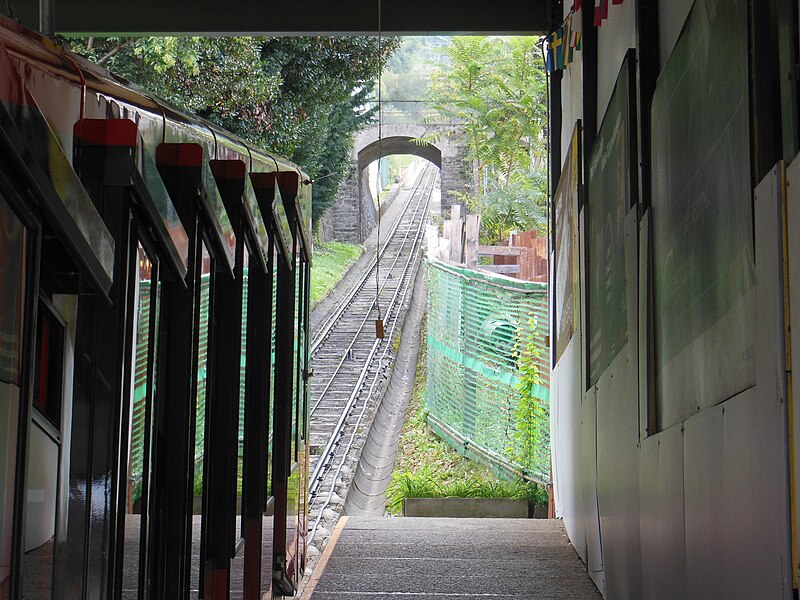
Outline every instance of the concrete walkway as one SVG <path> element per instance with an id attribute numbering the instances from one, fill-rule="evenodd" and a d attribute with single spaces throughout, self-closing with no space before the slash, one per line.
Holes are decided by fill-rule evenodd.
<path id="1" fill-rule="evenodd" d="M 362 598 L 372 600 L 415 600 L 443 598 L 449 600 L 488 599 L 565 600 L 600 600 L 601 596 L 586 573 L 583 564 L 570 544 L 560 520 L 525 519 L 363 518 L 342 517 L 316 569 L 301 596 L 305 600 L 341 600 Z"/>

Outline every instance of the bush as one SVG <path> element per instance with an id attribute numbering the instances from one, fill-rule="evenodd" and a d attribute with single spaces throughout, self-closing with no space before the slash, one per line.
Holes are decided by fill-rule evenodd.
<path id="1" fill-rule="evenodd" d="M 446 479 L 442 479 L 433 468 L 426 466 L 415 472 L 406 471 L 394 477 L 388 489 L 387 508 L 392 514 L 397 514 L 401 511 L 403 498 L 500 498 L 522 500 L 527 500 L 529 504 L 536 506 L 547 505 L 548 497 L 546 489 L 536 483 L 523 480 L 511 481 L 498 480 L 484 476 L 476 475 Z"/>

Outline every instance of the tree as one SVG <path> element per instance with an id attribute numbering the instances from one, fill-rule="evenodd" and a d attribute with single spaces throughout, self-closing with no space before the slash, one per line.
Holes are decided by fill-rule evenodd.
<path id="1" fill-rule="evenodd" d="M 413 36 L 402 38 L 402 44 L 388 61 L 381 78 L 382 90 L 381 98 L 383 105 L 382 109 L 384 122 L 406 122 L 421 123 L 424 118 L 423 111 L 424 107 L 423 103 L 427 95 L 430 82 L 430 75 L 437 63 L 437 59 L 441 54 L 440 48 L 449 43 L 449 38 L 444 36 Z"/>
<path id="2" fill-rule="evenodd" d="M 546 229 L 546 221 L 546 81 L 540 50 L 534 38 L 470 37 L 453 37 L 445 52 L 448 67 L 434 71 L 427 98 L 442 120 L 461 123 L 465 132 L 467 144 L 467 160 L 477 168 L 478 190 L 472 202 L 472 209 L 482 212 L 484 243 L 497 243 L 506 239 L 511 229 Z"/>
<path id="3" fill-rule="evenodd" d="M 386 61 L 399 45 L 399 38 L 349 37 L 297 37 L 289 38 L 239 37 L 208 38 L 194 37 L 86 38 L 69 40 L 70 48 L 144 88 L 237 134 L 257 145 L 267 148 L 298 163 L 313 178 L 331 175 L 314 187 L 313 216 L 315 220 L 333 203 L 338 184 L 345 175 L 354 132 L 373 119 L 374 109 L 365 108 L 367 98 Z"/>

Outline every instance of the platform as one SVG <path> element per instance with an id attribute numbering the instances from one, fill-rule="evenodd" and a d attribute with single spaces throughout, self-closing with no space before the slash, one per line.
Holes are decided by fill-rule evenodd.
<path id="1" fill-rule="evenodd" d="M 373 518 L 342 517 L 321 559 L 300 597 L 304 600 L 341 600 L 359 598 L 372 600 L 444 598 L 455 600 L 467 600 L 480 598 L 541 600 L 600 600 L 601 596 L 585 571 L 583 564 L 568 540 L 561 520 L 526 519 Z"/>

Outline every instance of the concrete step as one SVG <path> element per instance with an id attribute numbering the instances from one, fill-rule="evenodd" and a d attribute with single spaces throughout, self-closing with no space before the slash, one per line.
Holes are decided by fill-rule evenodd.
<path id="1" fill-rule="evenodd" d="M 546 599 L 601 600 L 601 596 L 587 574 L 583 564 L 568 540 L 561 520 L 524 519 L 373 518 L 342 517 L 301 597 L 307 600 L 343 600 L 363 597 L 372 600 L 441 598 L 456 599 Z"/>

